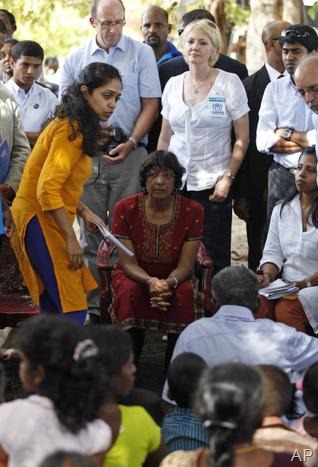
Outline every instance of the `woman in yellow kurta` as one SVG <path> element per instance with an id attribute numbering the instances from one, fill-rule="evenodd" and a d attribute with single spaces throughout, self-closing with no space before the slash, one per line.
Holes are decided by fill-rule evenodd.
<path id="1" fill-rule="evenodd" d="M 12 244 L 18 259 L 21 271 L 34 303 L 40 305 L 40 310 L 48 312 L 69 313 L 69 317 L 81 323 L 85 320 L 87 306 L 86 292 L 98 286 L 85 265 L 83 252 L 76 238 L 72 225 L 76 213 L 84 219 L 85 226 L 90 232 L 98 233 L 98 229 L 92 221 L 96 220 L 103 224 L 101 220 L 80 202 L 84 184 L 90 176 L 93 156 L 97 156 L 99 152 L 98 143 L 105 137 L 99 121 L 106 121 L 114 110 L 122 88 L 121 79 L 118 70 L 110 65 L 99 63 L 93 63 L 84 68 L 76 82 L 69 87 L 63 95 L 61 105 L 54 120 L 42 132 L 26 164 L 18 191 L 12 206 L 12 214 L 16 228 L 12 237 Z"/>

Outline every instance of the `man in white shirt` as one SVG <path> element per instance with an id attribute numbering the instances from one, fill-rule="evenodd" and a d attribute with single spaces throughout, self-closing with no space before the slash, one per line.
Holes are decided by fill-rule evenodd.
<path id="1" fill-rule="evenodd" d="M 266 364 L 272 364 L 283 368 L 290 377 L 295 373 L 302 373 L 313 363 L 318 361 L 318 339 L 297 331 L 293 328 L 267 319 L 255 319 L 254 314 L 258 309 L 258 292 L 259 286 L 256 274 L 244 266 L 226 267 L 214 276 L 212 287 L 213 296 L 219 309 L 214 316 L 200 319 L 188 325 L 178 338 L 173 354 L 172 360 L 178 355 L 184 352 L 192 352 L 199 355 L 211 366 L 231 362 L 240 362 L 253 365 Z M 166 394 L 164 389 L 164 397 L 166 400 Z"/>
<path id="2" fill-rule="evenodd" d="M 316 114 L 314 119 L 316 127 L 316 131 L 318 131 L 318 56 L 310 56 L 301 61 L 296 69 L 295 74 L 295 83 L 297 88 L 297 92 L 304 100 L 310 110 Z M 318 156 L 318 142 L 316 139 L 316 153 Z"/>
<path id="3" fill-rule="evenodd" d="M 269 171 L 268 182 L 268 193 L 267 220 L 269 221 L 272 210 L 277 201 L 286 197 L 295 189 L 293 172 L 297 165 L 301 150 L 306 147 L 316 142 L 316 133 L 311 113 L 301 98 L 297 96 L 296 89 L 293 78 L 296 67 L 303 58 L 317 53 L 318 43 L 318 36 L 314 29 L 306 25 L 293 25 L 282 32 L 279 43 L 282 47 L 282 57 L 285 68 L 288 74 L 286 77 L 271 82 L 265 90 L 259 114 L 256 142 L 258 151 L 274 155 L 274 161 Z"/>
<path id="4" fill-rule="evenodd" d="M 108 122 L 113 127 L 119 127 L 126 135 L 126 140 L 117 143 L 106 160 L 102 158 L 94 158 L 92 176 L 85 187 L 84 192 L 83 202 L 110 225 L 112 210 L 116 202 L 123 198 L 134 194 L 140 190 L 139 173 L 140 168 L 147 156 L 145 145 L 147 141 L 147 134 L 158 114 L 161 89 L 156 61 L 152 48 L 127 36 L 123 35 L 123 28 L 125 24 L 125 10 L 122 0 L 93 0 L 91 4 L 91 12 L 90 23 L 96 31 L 96 35 L 70 54 L 66 59 L 62 67 L 59 94 L 62 99 L 64 89 L 74 81 L 84 66 L 93 62 L 101 62 L 111 64 L 119 70 L 123 81 L 123 90 L 119 101 L 113 114 Z M 86 257 L 90 270 L 98 281 L 96 263 L 96 255 L 99 243 L 97 237 L 93 235 L 87 235 L 86 239 L 88 244 L 85 250 Z M 98 314 L 99 304 L 98 290 L 88 296 L 89 313 L 94 315 Z"/>
<path id="5" fill-rule="evenodd" d="M 5 85 L 16 101 L 19 107 L 23 127 L 29 140 L 31 147 L 34 145 L 40 133 L 49 120 L 53 116 L 57 102 L 57 98 L 51 90 L 35 82 L 40 76 L 42 69 L 42 64 L 44 56 L 44 52 L 41 46 L 35 41 L 19 41 L 12 49 L 11 63 L 13 72 L 13 76 Z"/>
<path id="6" fill-rule="evenodd" d="M 250 142 L 243 162 L 235 181 L 234 188 L 235 197 L 234 204 L 234 212 L 242 219 L 246 221 L 248 248 L 248 267 L 255 271 L 259 264 L 265 239 L 267 203 L 267 187 L 268 171 L 272 161 L 272 157 L 258 151 L 256 145 L 256 134 L 259 112 L 263 95 L 267 85 L 281 76 L 284 70 L 281 47 L 279 43 L 281 32 L 291 24 L 285 21 L 271 21 L 264 26 L 262 33 L 262 41 L 264 45 L 266 56 L 266 63 L 255 73 L 243 80 L 243 84 L 247 94 L 250 109 L 249 116 Z"/>

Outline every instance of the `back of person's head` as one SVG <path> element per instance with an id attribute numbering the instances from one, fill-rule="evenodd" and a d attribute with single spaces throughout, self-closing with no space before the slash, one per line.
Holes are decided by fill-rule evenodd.
<path id="1" fill-rule="evenodd" d="M 13 38 L 7 38 L 6 40 L 5 38 L 4 45 L 8 44 L 12 46 L 16 45 L 19 41 L 17 39 Z"/>
<path id="2" fill-rule="evenodd" d="M 121 373 L 124 367 L 131 358 L 133 354 L 132 342 L 130 336 L 120 328 L 114 325 L 92 325 L 85 328 L 86 336 L 93 340 L 99 351 L 98 358 L 100 369 L 107 383 L 106 391 L 109 390 L 117 397 L 124 394 L 117 393 L 117 378 Z"/>
<path id="3" fill-rule="evenodd" d="M 258 367 L 261 371 L 264 377 L 265 403 L 264 416 L 275 416 L 282 417 L 289 409 L 292 401 L 293 393 L 293 388 L 288 376 L 285 371 L 278 367 L 273 365 L 259 365 Z"/>
<path id="4" fill-rule="evenodd" d="M 258 309 L 258 295 L 259 285 L 256 274 L 245 266 L 234 266 L 230 267 L 227 267 L 218 272 L 214 277 L 212 283 L 212 294 L 218 306 L 229 305 L 235 305 L 248 308 L 253 312 Z"/>
<path id="5" fill-rule="evenodd" d="M 248 365 L 237 363 L 229 363 L 205 369 L 201 377 L 195 397 L 195 408 L 207 431 L 209 441 L 211 464 L 215 467 L 228 467 L 233 465 L 233 445 L 250 443 L 257 428 L 261 426 L 264 406 L 263 383 L 261 372 L 256 368 Z"/>
<path id="6" fill-rule="evenodd" d="M 143 388 L 133 388 L 127 396 L 121 397 L 118 400 L 119 403 L 124 405 L 131 406 L 135 405 L 143 407 L 149 414 L 154 420 L 158 426 L 161 426 L 164 417 L 164 413 L 162 404 L 161 399 L 156 393 L 150 390 Z"/>
<path id="7" fill-rule="evenodd" d="M 122 83 L 121 77 L 119 71 L 111 65 L 99 62 L 95 62 L 89 64 L 83 68 L 76 80 L 69 86 L 63 92 L 61 105 L 57 107 L 56 116 L 60 118 L 68 118 L 73 131 L 69 137 L 70 140 L 74 140 L 77 137 L 78 133 L 82 133 L 84 137 L 83 145 L 84 153 L 92 157 L 100 153 L 99 152 L 98 140 L 102 138 L 102 132 L 99 118 L 89 105 L 82 91 L 83 86 L 87 89 L 87 93 L 91 95 L 94 90 L 103 86 L 113 80 L 117 80 Z"/>
<path id="8" fill-rule="evenodd" d="M 303 399 L 306 406 L 309 411 L 318 416 L 318 362 L 312 365 L 306 372 L 303 381 Z"/>
<path id="9" fill-rule="evenodd" d="M 184 168 L 179 162 L 175 154 L 169 151 L 163 150 L 156 150 L 150 154 L 141 167 L 139 175 L 140 179 L 141 187 L 145 189 L 146 185 L 147 178 L 151 170 L 155 168 L 159 168 L 160 169 L 165 168 L 171 170 L 174 174 L 174 179 L 175 183 L 174 188 L 177 190 L 181 188 L 182 184 L 182 177 L 185 172 Z"/>
<path id="10" fill-rule="evenodd" d="M 88 457 L 82 454 L 74 452 L 57 451 L 57 452 L 46 457 L 38 467 L 96 467 L 96 463 Z"/>
<path id="11" fill-rule="evenodd" d="M 104 394 L 102 390 L 101 377 L 98 371 L 97 357 L 98 349 L 92 340 L 84 338 L 82 328 L 67 318 L 48 315 L 40 315 L 27 321 L 21 328 L 18 343 L 21 353 L 20 376 L 26 375 L 22 381 L 29 391 L 36 392 L 48 398 L 53 402 L 54 410 L 61 424 L 71 432 L 75 433 L 85 427 L 87 423 L 97 418 L 99 410 L 104 400 Z"/>
<path id="12" fill-rule="evenodd" d="M 194 21 L 204 19 L 214 22 L 212 23 L 216 23 L 215 18 L 212 13 L 205 9 L 201 8 L 198 9 L 195 9 L 188 12 L 183 15 L 181 21 L 184 28 L 189 24 Z"/>
<path id="13" fill-rule="evenodd" d="M 44 58 L 44 52 L 42 47 L 37 42 L 28 40 L 23 40 L 14 45 L 12 49 L 12 57 L 14 61 L 17 61 L 20 57 L 24 56 L 33 57 L 39 58 L 42 62 Z"/>
<path id="14" fill-rule="evenodd" d="M 280 44 L 282 48 L 286 42 L 291 44 L 299 43 L 305 47 L 310 54 L 313 51 L 318 49 L 318 37 L 315 29 L 307 25 L 300 24 L 296 24 L 288 27 L 282 31 L 280 38 Z"/>
<path id="15" fill-rule="evenodd" d="M 177 356 L 171 363 L 168 369 L 167 375 L 167 379 L 169 387 L 170 399 L 174 400 L 179 407 L 187 408 L 191 408 L 195 391 L 196 391 L 199 379 L 203 371 L 207 366 L 205 362 L 200 356 L 190 352 L 186 352 Z"/>

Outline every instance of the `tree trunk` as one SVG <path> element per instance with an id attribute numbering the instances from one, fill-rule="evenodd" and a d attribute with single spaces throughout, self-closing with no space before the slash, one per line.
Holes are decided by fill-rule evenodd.
<path id="1" fill-rule="evenodd" d="M 305 22 L 305 14 L 302 0 L 250 0 L 251 16 L 247 33 L 246 48 L 246 64 L 250 74 L 259 69 L 263 64 L 265 60 L 265 54 L 264 47 L 261 41 L 261 36 L 262 30 L 265 24 L 273 20 L 283 19 L 290 22 L 292 24 Z"/>

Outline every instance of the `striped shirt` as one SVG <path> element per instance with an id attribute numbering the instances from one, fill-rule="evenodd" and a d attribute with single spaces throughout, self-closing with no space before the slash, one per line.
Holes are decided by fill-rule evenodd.
<path id="1" fill-rule="evenodd" d="M 191 409 L 187 408 L 176 407 L 173 412 L 172 412 L 165 417 L 162 426 L 162 433 L 168 453 L 178 450 L 184 450 L 186 451 L 195 450 L 202 447 L 208 446 L 208 439 L 202 423 Z"/>

